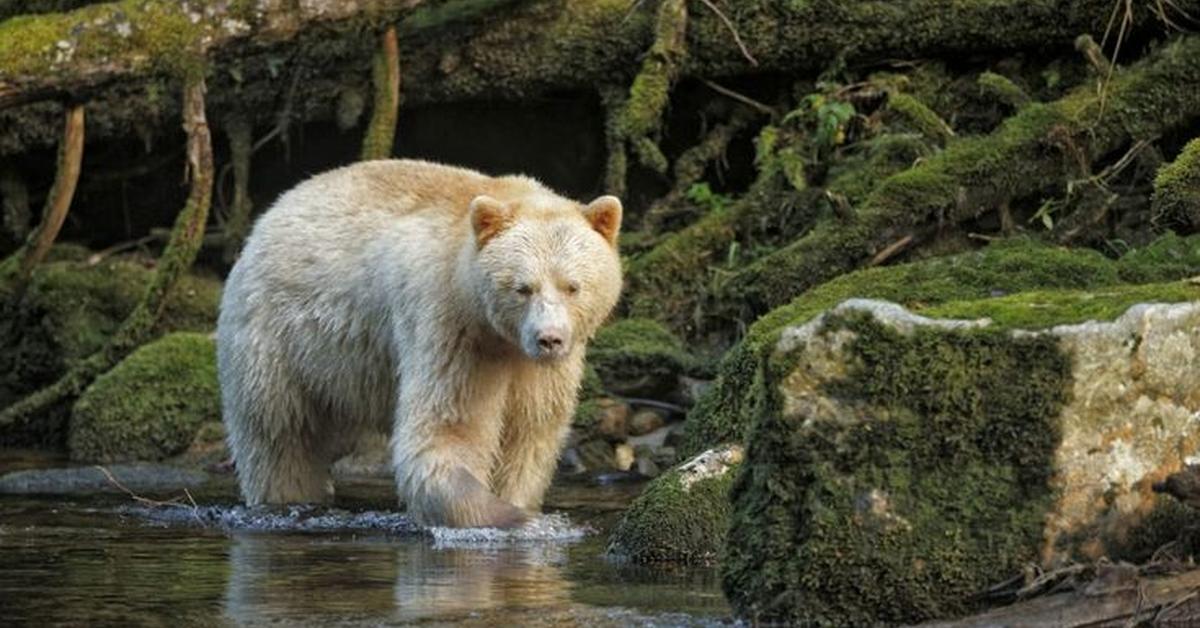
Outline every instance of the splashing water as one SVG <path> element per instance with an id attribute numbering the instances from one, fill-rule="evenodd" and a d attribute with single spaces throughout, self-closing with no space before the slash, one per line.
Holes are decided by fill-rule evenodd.
<path id="1" fill-rule="evenodd" d="M 547 514 L 534 518 L 521 527 L 512 529 L 427 527 L 419 526 L 403 513 L 378 511 L 351 512 L 343 509 L 302 505 L 279 507 L 211 506 L 167 506 L 128 505 L 118 508 L 119 513 L 162 525 L 187 525 L 234 530 L 306 532 L 339 531 L 375 531 L 399 535 L 430 535 L 434 542 L 434 548 L 485 548 L 519 544 L 542 543 L 570 543 L 578 541 L 594 531 L 591 527 L 574 525 L 564 514 Z"/>
<path id="2" fill-rule="evenodd" d="M 594 532 L 590 527 L 574 525 L 564 514 L 547 514 L 535 518 L 520 527 L 512 529 L 482 528 L 459 528 L 437 527 L 427 528 L 433 538 L 435 548 L 485 548 L 505 545 L 550 542 L 575 542 Z"/>
<path id="3" fill-rule="evenodd" d="M 353 512 L 342 509 L 299 505 L 279 507 L 213 506 L 187 506 L 155 507 L 134 505 L 120 508 L 121 513 L 165 525 L 194 525 L 232 530 L 313 532 L 349 530 L 370 530 L 394 534 L 413 535 L 421 533 L 423 529 L 402 513 L 373 511 Z"/>

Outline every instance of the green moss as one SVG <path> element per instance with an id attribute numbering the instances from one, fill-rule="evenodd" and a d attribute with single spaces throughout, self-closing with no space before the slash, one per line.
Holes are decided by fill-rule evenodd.
<path id="1" fill-rule="evenodd" d="M 133 309 L 145 290 L 153 271 L 146 266 L 146 260 L 132 257 L 113 257 L 94 265 L 87 264 L 87 249 L 68 245 L 55 245 L 47 261 L 36 268 L 24 300 L 17 311 L 5 311 L 3 333 L 12 340 L 0 354 L 0 407 L 5 407 L 31 392 L 58 379 L 68 368 L 101 349 Z M 174 331 L 208 331 L 215 327 L 220 294 L 220 282 L 211 278 L 187 274 L 173 292 L 154 333 Z M 38 434 L 6 434 L 4 442 L 10 444 L 61 444 L 63 416 L 38 422 Z"/>
<path id="2" fill-rule="evenodd" d="M 953 302 L 930 308 L 922 314 L 937 318 L 956 318 L 963 319 L 990 318 L 997 328 L 1006 329 L 1021 328 L 1032 329 L 1097 320 L 1103 321 L 1116 319 L 1135 304 L 1159 302 L 1170 303 L 1200 300 L 1200 286 L 1186 282 L 1135 285 L 1122 285 L 1090 290 L 1039 290 L 998 298 Z"/>
<path id="3" fill-rule="evenodd" d="M 976 80 L 980 88 L 985 94 L 990 95 L 1013 107 L 1018 108 L 1028 103 L 1030 99 L 1023 89 L 1010 79 L 1002 75 L 992 72 L 982 72 Z"/>
<path id="4" fill-rule="evenodd" d="M 970 301 L 1041 288 L 1096 288 L 1121 283 L 1118 265 L 1092 250 L 1073 250 L 1044 244 L 1032 239 L 1019 238 L 995 243 L 976 252 L 887 267 L 870 268 L 853 272 L 816 287 L 760 318 L 748 331 L 741 343 L 728 353 L 721 363 L 716 384 L 690 414 L 686 442 L 682 449 L 684 455 L 700 451 L 717 443 L 739 439 L 755 402 L 753 391 L 761 360 L 770 352 L 784 327 L 801 324 L 849 298 L 873 298 L 897 302 L 921 314 L 932 306 L 955 301 Z"/>
<path id="5" fill-rule="evenodd" d="M 1155 178 L 1153 204 L 1154 216 L 1157 221 L 1173 223 L 1194 228 L 1200 228 L 1200 137 L 1188 143 L 1173 162 L 1162 167 Z"/>
<path id="6" fill-rule="evenodd" d="M 954 136 L 954 132 L 947 123 L 940 118 L 937 114 L 919 100 L 908 94 L 901 92 L 892 92 L 888 98 L 888 108 L 903 118 L 916 131 L 936 142 L 944 143 Z"/>
<path id="7" fill-rule="evenodd" d="M 668 562 L 685 563 L 709 563 L 717 559 L 726 538 L 730 514 L 729 491 L 737 469 L 731 468 L 720 475 L 700 480 L 685 489 L 681 482 L 681 472 L 676 469 L 655 479 L 630 506 L 611 534 L 607 552 L 610 556 L 638 563 Z"/>
<path id="8" fill-rule="evenodd" d="M 679 375 L 687 373 L 696 374 L 703 371 L 703 366 L 685 350 L 681 341 L 662 325 L 652 320 L 635 318 L 618 320 L 601 328 L 589 346 L 587 363 L 594 368 L 605 390 L 624 395 L 658 397 L 674 389 Z"/>
<path id="9" fill-rule="evenodd" d="M 1051 337 L 1014 338 L 999 330 L 955 331 L 921 328 L 906 336 L 861 314 L 830 320 L 820 333 L 851 332 L 845 378 L 825 383 L 822 393 L 850 410 L 848 415 L 830 416 L 817 409 L 784 414 L 778 389 L 804 355 L 774 355 L 756 386 L 761 398 L 750 432 L 748 458 L 732 490 L 734 510 L 722 573 L 724 590 L 738 614 L 758 620 L 831 625 L 871 625 L 914 622 L 972 611 L 970 596 L 1008 577 L 1036 558 L 1045 513 L 1054 496 L 1048 482 L 1059 429 L 1057 418 L 1071 388 L 1069 361 Z"/>
<path id="10" fill-rule="evenodd" d="M 1200 53 L 1200 38 L 1182 38 L 1114 76 L 1102 101 L 1091 86 L 1079 88 L 1053 104 L 1029 103 L 991 135 L 955 138 L 943 151 L 881 182 L 856 212 L 857 219 L 851 226 L 832 220 L 822 222 L 790 244 L 758 260 L 726 283 L 719 300 L 742 304 L 744 315 L 759 316 L 807 289 L 860 266 L 885 247 L 935 221 L 960 222 L 973 219 L 1003 203 L 1038 193 L 1074 175 L 1075 164 L 1059 150 L 1046 150 L 1053 137 L 1089 162 L 1120 148 L 1132 138 L 1154 137 L 1190 119 L 1200 98 L 1200 68 L 1193 61 Z"/>
<path id="11" fill-rule="evenodd" d="M 203 10 L 193 9 L 200 19 L 193 21 L 184 4 L 149 0 L 123 0 L 119 2 L 91 5 L 69 12 L 15 17 L 0 23 L 0 41 L 7 43 L 0 51 L 0 76 L 37 76 L 60 71 L 62 67 L 87 63 L 100 64 L 113 59 L 134 60 L 135 65 L 166 71 L 178 75 L 193 75 L 204 70 L 205 64 L 201 51 L 201 39 L 222 25 L 205 18 Z"/>
<path id="12" fill-rule="evenodd" d="M 160 460 L 183 452 L 191 444 L 202 424 L 220 419 L 220 399 L 217 379 L 215 342 L 205 334 L 175 333 L 143 346 L 89 386 L 73 407 L 68 444 L 73 461 L 110 462 L 137 460 Z"/>
<path id="13" fill-rule="evenodd" d="M 1128 252 L 1118 260 L 1117 267 L 1120 278 L 1124 281 L 1132 283 L 1161 282 L 1188 278 L 1200 275 L 1200 234 L 1184 237 L 1168 232 L 1146 246 Z"/>

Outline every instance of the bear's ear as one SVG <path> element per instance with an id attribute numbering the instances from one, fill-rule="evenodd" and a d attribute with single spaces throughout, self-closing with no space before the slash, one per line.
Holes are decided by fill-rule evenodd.
<path id="1" fill-rule="evenodd" d="M 616 196 L 606 195 L 598 198 L 593 201 L 583 209 L 583 214 L 594 230 L 601 234 L 615 248 L 622 220 L 623 208 L 620 200 Z"/>
<path id="2" fill-rule="evenodd" d="M 470 210 L 471 222 L 476 241 L 477 247 L 481 248 L 491 239 L 511 225 L 513 218 L 513 212 L 510 206 L 494 198 L 485 195 L 481 195 L 474 198 L 470 204 Z"/>

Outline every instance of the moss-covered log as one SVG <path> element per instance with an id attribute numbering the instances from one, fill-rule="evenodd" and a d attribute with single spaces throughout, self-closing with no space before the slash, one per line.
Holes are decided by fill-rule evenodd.
<path id="1" fill-rule="evenodd" d="M 1078 89 L 1054 103 L 1028 105 L 988 136 L 957 139 L 943 152 L 883 181 L 857 211 L 857 220 L 852 224 L 830 221 L 821 224 L 800 239 L 748 267 L 727 283 L 722 297 L 726 302 L 742 304 L 750 315 L 761 314 L 813 286 L 860 266 L 886 247 L 933 224 L 971 220 L 996 209 L 1011 200 L 1031 195 L 1078 175 L 1078 155 L 1089 164 L 1112 153 L 1133 140 L 1155 138 L 1170 129 L 1184 125 L 1200 115 L 1200 38 L 1188 36 L 1167 46 L 1141 62 L 1115 75 L 1102 96 L 1091 86 Z"/>
<path id="2" fill-rule="evenodd" d="M 155 86 L 160 77 L 188 69 L 194 61 L 181 61 L 176 51 L 202 49 L 215 68 L 211 106 L 239 102 L 252 111 L 269 112 L 288 85 L 258 68 L 277 64 L 280 46 L 322 51 L 321 62 L 308 64 L 304 90 L 310 118 L 331 117 L 341 83 L 365 78 L 373 50 L 355 28 L 364 22 L 396 21 L 407 78 L 406 101 L 411 104 L 471 99 L 522 98 L 553 90 L 590 89 L 599 84 L 626 84 L 652 39 L 653 19 L 644 9 L 630 16 L 627 1 L 570 2 L 566 0 L 479 0 L 352 2 L 308 2 L 298 9 L 286 4 L 208 3 L 191 18 L 178 3 L 156 0 L 88 5 L 74 12 L 15 18 L 0 25 L 0 39 L 13 43 L 0 51 L 0 103 L 26 102 L 58 93 L 89 91 L 92 98 L 104 102 L 105 118 L 95 120 L 96 139 L 129 132 L 134 122 L 160 126 L 169 123 L 176 103 Z M 688 54 L 681 75 L 718 77 L 753 71 L 822 70 L 835 58 L 855 61 L 1008 51 L 1027 47 L 1066 46 L 1081 32 L 1102 33 L 1111 9 L 1110 0 L 1004 0 L 950 5 L 934 0 L 799 3 L 780 0 L 754 0 L 726 11 L 758 62 L 756 68 L 742 55 L 727 26 L 713 11 L 697 10 L 688 21 Z M 30 128 L 0 136 L 0 154 L 52 142 L 36 129 L 55 108 L 32 105 L 0 116 L 0 126 L 19 122 Z M 459 29 L 453 38 L 438 28 L 454 20 L 461 25 L 498 6 L 511 6 L 511 12 Z M 1152 7 L 1136 6 L 1134 29 L 1158 28 Z M 1183 0 L 1170 4 L 1193 13 L 1200 14 L 1200 0 Z"/>

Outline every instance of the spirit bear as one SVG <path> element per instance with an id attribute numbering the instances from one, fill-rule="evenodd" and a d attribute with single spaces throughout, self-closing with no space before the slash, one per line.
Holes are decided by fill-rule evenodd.
<path id="1" fill-rule="evenodd" d="M 518 525 L 539 510 L 573 414 L 584 365 L 585 344 L 617 303 L 622 283 L 617 241 L 623 210 L 619 199 L 605 195 L 586 205 L 565 199 L 527 176 L 491 177 L 473 171 L 413 160 L 366 161 L 316 176 L 281 196 L 256 224 L 226 283 L 218 325 L 218 363 L 224 418 L 243 496 L 249 505 L 326 502 L 332 498 L 331 463 L 351 450 L 365 430 L 389 431 L 397 488 L 415 521 L 427 525 L 508 527 Z"/>

